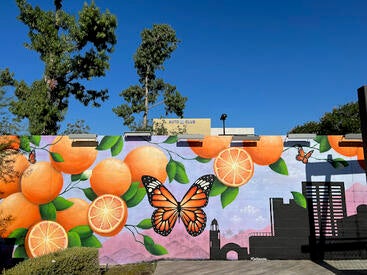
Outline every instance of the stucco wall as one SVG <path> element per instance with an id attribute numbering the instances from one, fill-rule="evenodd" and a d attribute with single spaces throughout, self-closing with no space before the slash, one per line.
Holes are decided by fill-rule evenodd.
<path id="1" fill-rule="evenodd" d="M 100 247 L 100 262 L 112 264 L 138 262 L 162 258 L 183 259 L 248 259 L 252 257 L 275 259 L 310 258 L 321 247 L 325 257 L 348 257 L 348 253 L 335 252 L 342 244 L 350 250 L 360 251 L 360 247 L 352 246 L 367 237 L 367 226 L 363 220 L 366 210 L 367 198 L 366 177 L 362 162 L 361 147 L 339 147 L 336 136 L 319 136 L 315 139 L 293 141 L 284 136 L 263 136 L 257 141 L 232 141 L 230 137 L 206 136 L 203 141 L 177 140 L 177 136 L 154 136 L 150 138 L 98 136 L 98 148 L 72 147 L 68 137 L 38 136 L 20 138 L 20 148 L 17 140 L 1 136 L 0 216 L 0 232 L 3 237 L 16 237 L 25 240 L 25 245 L 16 246 L 14 257 L 29 255 L 32 245 L 27 237 L 36 224 L 43 220 L 52 220 L 61 225 L 65 230 L 69 247 L 75 245 Z M 99 221 L 93 220 L 94 212 L 90 210 L 93 201 L 101 197 L 112 198 L 111 194 L 121 198 L 123 202 L 122 211 L 113 223 L 95 228 Z M 20 208 L 30 203 L 40 212 L 28 214 Z M 74 206 L 75 210 L 62 217 L 62 212 Z M 19 160 L 12 156 L 22 154 L 28 163 Z M 16 189 L 9 192 L 10 184 Z"/>

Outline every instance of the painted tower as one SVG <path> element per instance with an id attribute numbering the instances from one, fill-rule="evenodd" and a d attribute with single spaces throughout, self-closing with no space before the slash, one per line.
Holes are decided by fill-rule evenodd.
<path id="1" fill-rule="evenodd" d="M 211 223 L 210 230 L 210 259 L 217 259 L 220 253 L 220 232 L 217 220 L 215 219 L 213 219 Z"/>

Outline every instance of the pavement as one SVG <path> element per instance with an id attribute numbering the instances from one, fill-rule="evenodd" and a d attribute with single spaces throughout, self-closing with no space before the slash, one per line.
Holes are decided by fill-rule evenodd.
<path id="1" fill-rule="evenodd" d="M 367 260 L 328 260 L 317 262 L 309 260 L 251 260 L 229 261 L 209 261 L 205 260 L 201 261 L 191 260 L 169 260 L 159 261 L 154 274 L 161 275 L 182 274 L 186 274 L 194 275 L 198 274 L 202 275 L 207 274 L 244 274 L 282 274 L 286 275 L 297 274 L 308 274 L 312 275 L 327 274 L 367 274 Z"/>

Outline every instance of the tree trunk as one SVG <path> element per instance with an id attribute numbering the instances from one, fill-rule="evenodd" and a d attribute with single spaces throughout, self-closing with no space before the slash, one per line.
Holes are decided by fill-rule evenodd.
<path id="1" fill-rule="evenodd" d="M 148 73 L 145 78 L 145 111 L 143 117 L 143 125 L 144 129 L 147 129 L 148 111 L 148 106 L 149 108 L 148 103 L 149 103 L 148 98 L 149 93 L 148 84 Z"/>

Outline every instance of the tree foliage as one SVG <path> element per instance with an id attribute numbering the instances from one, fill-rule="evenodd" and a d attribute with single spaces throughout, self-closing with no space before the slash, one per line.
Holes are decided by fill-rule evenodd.
<path id="1" fill-rule="evenodd" d="M 174 31 L 169 25 L 163 24 L 155 24 L 152 29 L 144 29 L 141 34 L 142 41 L 134 56 L 134 61 L 139 79 L 139 85 L 133 85 L 122 91 L 120 95 L 126 103 L 121 104 L 113 109 L 114 113 L 123 118 L 125 125 L 134 130 L 146 130 L 151 128 L 151 125 L 148 125 L 148 116 L 149 110 L 164 102 L 166 115 L 173 113 L 180 117 L 183 117 L 183 112 L 187 98 L 182 96 L 176 88 L 176 87 L 168 83 L 165 83 L 163 79 L 155 77 L 157 70 L 164 70 L 164 62 L 171 57 L 172 52 L 176 49 L 179 42 Z M 136 122 L 135 119 L 142 114 L 143 118 L 142 123 Z M 163 102 L 158 102 L 159 98 L 163 98 Z"/>
<path id="2" fill-rule="evenodd" d="M 28 34 L 30 41 L 24 45 L 29 49 L 37 52 L 45 66 L 43 76 L 29 85 L 23 81 L 16 80 L 12 74 L 7 83 L 2 84 L 14 87 L 17 99 L 10 105 L 10 111 L 22 119 L 29 119 L 29 133 L 34 134 L 56 134 L 60 127 L 60 122 L 64 119 L 69 103 L 69 98 L 72 96 L 86 106 L 91 105 L 98 106 L 108 98 L 108 90 L 104 89 L 99 91 L 85 87 L 85 81 L 95 77 L 102 77 L 109 68 L 109 59 L 116 43 L 115 31 L 117 24 L 116 18 L 107 10 L 103 14 L 93 1 L 89 6 L 86 2 L 79 12 L 78 18 L 62 10 L 62 0 L 54 0 L 55 11 L 46 11 L 37 6 L 33 7 L 25 0 L 15 0 L 20 12 L 18 19 L 30 28 Z"/>
<path id="3" fill-rule="evenodd" d="M 11 82 L 11 76 L 9 70 L 5 70 L 0 73 L 0 118 L 1 116 L 0 123 L 0 135 L 13 134 L 20 133 L 23 129 L 23 128 L 20 122 L 13 116 L 9 113 L 8 109 L 11 103 L 12 99 L 11 97 L 7 97 L 5 89 L 2 88 L 5 84 Z"/>
<path id="4" fill-rule="evenodd" d="M 360 133 L 361 129 L 359 111 L 359 107 L 358 102 L 351 102 L 333 109 L 331 112 L 326 112 L 321 118 L 319 122 L 313 121 L 306 122 L 305 124 L 294 127 L 289 133 L 315 133 L 321 135 L 337 135 L 351 133 Z"/>
<path id="5" fill-rule="evenodd" d="M 91 128 L 87 125 L 86 125 L 84 120 L 77 120 L 73 123 L 67 123 L 67 128 L 62 133 L 62 135 L 77 134 L 85 134 L 89 133 L 90 129 Z"/>

